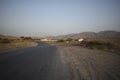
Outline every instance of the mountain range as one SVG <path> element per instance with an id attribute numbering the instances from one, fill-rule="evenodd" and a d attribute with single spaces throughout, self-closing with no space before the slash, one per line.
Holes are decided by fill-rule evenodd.
<path id="1" fill-rule="evenodd" d="M 19 39 L 19 37 L 13 36 L 4 35 L 0 34 L 0 39 Z"/>
<path id="2" fill-rule="evenodd" d="M 74 39 L 85 38 L 120 38 L 120 32 L 116 31 L 101 31 L 97 33 L 93 32 L 85 32 L 72 34 L 64 35 L 57 36 L 49 37 L 47 38 L 60 39 L 65 39 L 70 38 Z"/>
<path id="3" fill-rule="evenodd" d="M 120 32 L 116 31 L 101 31 L 97 33 L 95 32 L 85 32 L 72 34 L 64 35 L 54 36 L 46 37 L 44 38 L 58 39 L 65 39 L 70 38 L 74 39 L 85 38 L 120 38 Z M 7 38 L 8 39 L 18 39 L 19 37 L 12 36 L 2 35 L 0 33 L 0 38 L 3 39 Z"/>

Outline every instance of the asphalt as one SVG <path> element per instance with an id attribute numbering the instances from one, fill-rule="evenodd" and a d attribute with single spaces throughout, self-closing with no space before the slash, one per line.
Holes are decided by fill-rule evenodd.
<path id="1" fill-rule="evenodd" d="M 42 43 L 41 41 L 38 46 L 34 47 L 21 49 L 7 52 L 4 52 L 0 53 L 0 80 L 70 80 L 71 76 L 69 68 L 67 64 L 63 64 L 61 59 L 60 56 L 59 51 L 56 46 L 50 45 L 46 43 Z"/>

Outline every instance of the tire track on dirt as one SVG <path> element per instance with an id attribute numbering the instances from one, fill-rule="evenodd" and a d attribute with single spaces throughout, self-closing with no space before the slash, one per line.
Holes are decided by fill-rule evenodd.
<path id="1" fill-rule="evenodd" d="M 116 55 L 112 53 L 109 54 L 105 52 L 101 53 L 100 51 L 91 51 L 93 50 L 83 49 L 83 50 L 79 48 L 73 47 L 63 47 L 61 48 L 62 52 L 62 57 L 63 55 L 65 60 L 66 58 L 66 63 L 68 63 L 71 68 L 73 74 L 72 75 L 72 80 L 120 80 L 120 70 L 119 55 Z"/>
<path id="2" fill-rule="evenodd" d="M 107 78 L 107 80 L 119 80 L 120 78 L 120 74 L 116 73 L 110 69 L 105 67 L 103 67 L 103 65 L 98 64 L 95 60 L 89 57 L 88 57 L 90 65 L 91 65 L 93 69 L 96 69 L 96 73 L 97 72 L 103 71 L 102 75 L 104 72 Z M 102 79 L 100 80 L 106 80 L 105 77 Z M 102 78 L 101 76 L 100 78 Z M 99 74 L 100 73 L 98 73 L 98 74 Z M 97 80 L 98 80 L 98 79 L 97 78 Z"/>

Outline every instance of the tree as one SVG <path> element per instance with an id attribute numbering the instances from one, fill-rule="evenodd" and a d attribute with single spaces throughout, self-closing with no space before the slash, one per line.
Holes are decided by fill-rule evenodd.
<path id="1" fill-rule="evenodd" d="M 32 40 L 32 38 L 31 37 L 27 37 L 21 36 L 20 38 L 24 40 Z"/>
<path id="2" fill-rule="evenodd" d="M 74 39 L 71 38 L 67 38 L 66 41 L 70 42 Z"/>
<path id="3" fill-rule="evenodd" d="M 56 41 L 58 42 L 64 42 L 64 40 L 63 39 L 59 39 L 59 40 Z"/>

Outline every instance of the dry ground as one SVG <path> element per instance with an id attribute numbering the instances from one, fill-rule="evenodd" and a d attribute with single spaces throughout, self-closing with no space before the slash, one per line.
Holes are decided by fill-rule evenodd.
<path id="1" fill-rule="evenodd" d="M 61 57 L 64 64 L 69 64 L 70 68 L 71 67 L 73 75 L 72 74 L 72 79 L 70 80 L 120 80 L 120 55 L 115 54 L 108 52 L 100 51 L 96 50 L 92 50 L 78 47 L 72 46 L 66 46 L 68 47 L 63 46 L 59 46 L 59 48 L 61 52 Z"/>
<path id="2" fill-rule="evenodd" d="M 12 50 L 20 48 L 32 47 L 37 46 L 37 43 L 36 43 L 32 41 L 13 41 L 10 43 L 0 43 L 0 51 Z"/>

